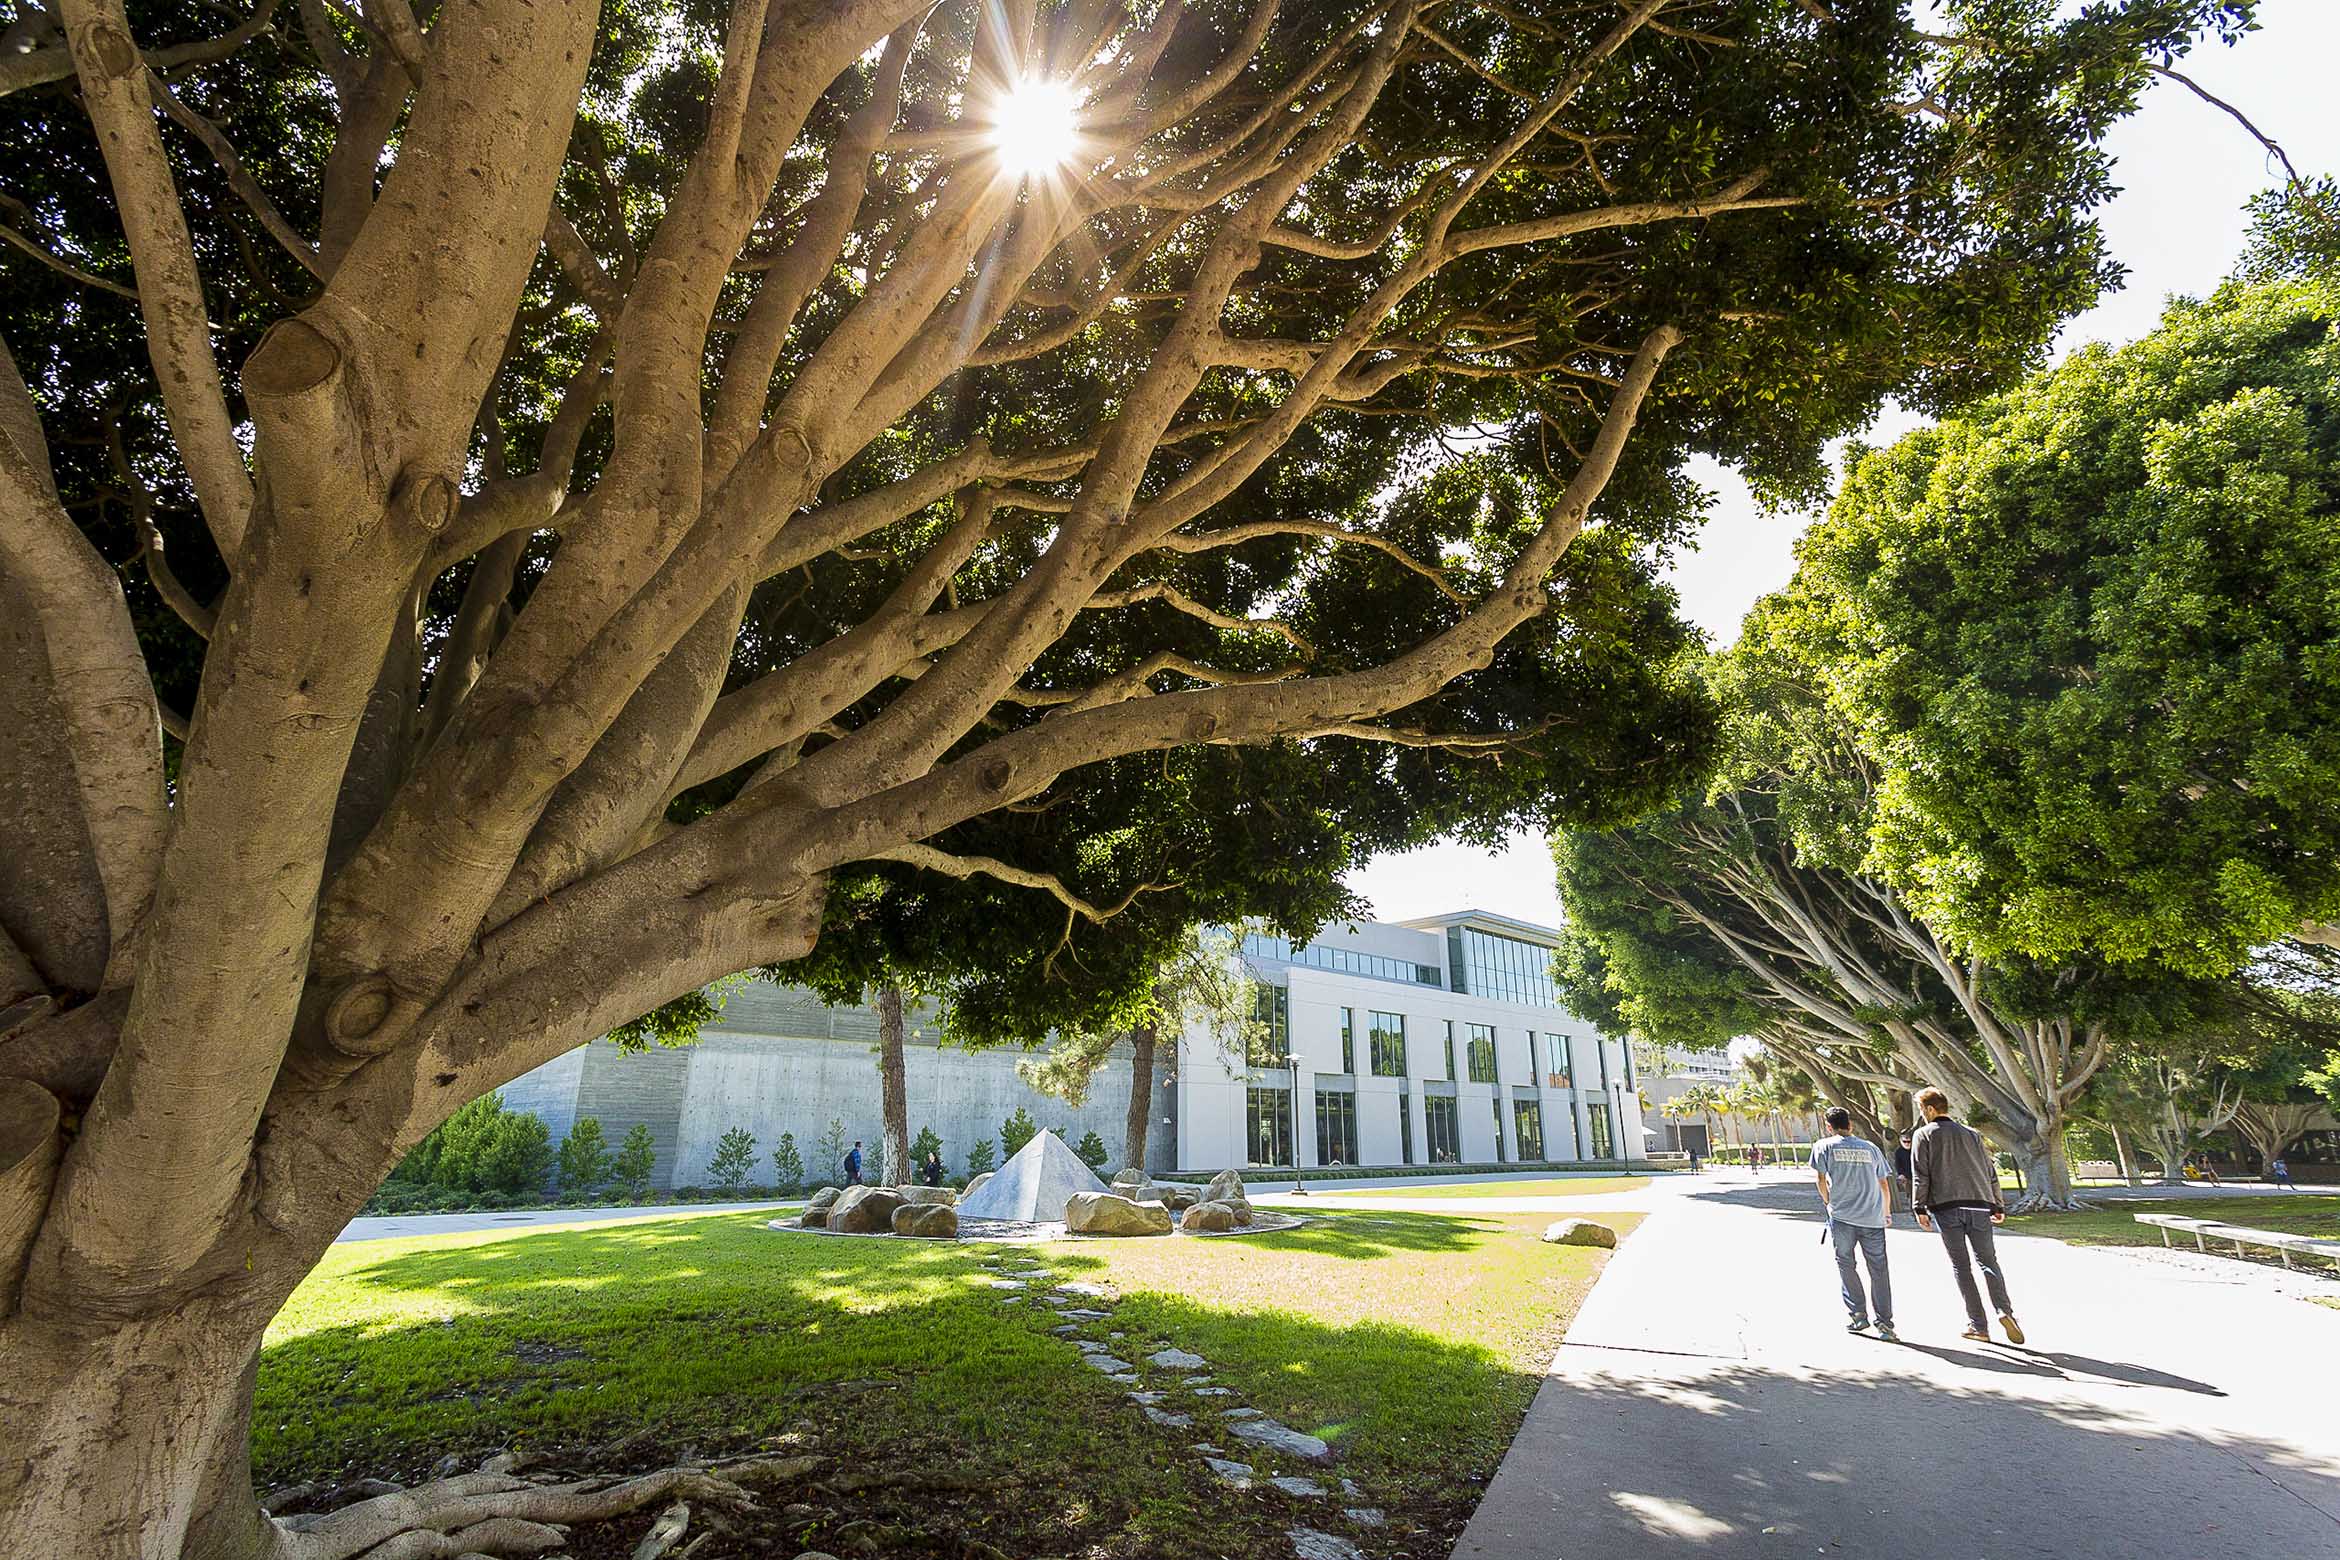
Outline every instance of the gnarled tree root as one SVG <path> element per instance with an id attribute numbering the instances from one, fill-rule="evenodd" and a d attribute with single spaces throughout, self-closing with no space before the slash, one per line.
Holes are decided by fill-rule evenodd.
<path id="1" fill-rule="evenodd" d="M 288 1560 L 436 1560 L 440 1557 L 538 1555 L 563 1546 L 568 1524 L 607 1520 L 662 1500 L 697 1500 L 751 1507 L 754 1499 L 744 1487 L 705 1469 L 678 1467 L 629 1478 L 597 1477 L 544 1485 L 506 1473 L 475 1472 L 365 1500 L 332 1513 L 280 1519 Z"/>

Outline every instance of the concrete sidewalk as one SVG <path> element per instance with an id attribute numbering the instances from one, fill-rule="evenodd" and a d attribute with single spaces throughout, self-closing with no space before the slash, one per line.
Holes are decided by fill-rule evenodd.
<path id="1" fill-rule="evenodd" d="M 2340 1311 L 2116 1250 L 2003 1234 L 2000 1248 L 2029 1349 L 1962 1341 L 1963 1314 L 1939 1240 L 1903 1222 L 1888 1236 L 1902 1346 L 1848 1335 L 1809 1187 L 1683 1180 L 1654 1186 L 1653 1213 L 1619 1251 L 1574 1324 L 1521 1431 L 1456 1551 L 1456 1560 L 1592 1560 L 1596 1557 L 1775 1557 L 1852 1554 L 1898 1560 L 2116 1560 L 2223 1555 L 2340 1556 Z"/>
<path id="2" fill-rule="evenodd" d="M 335 1244 L 437 1234 L 500 1230 L 518 1233 L 556 1226 L 599 1224 L 735 1212 L 768 1210 L 800 1206 L 799 1202 L 749 1201 L 740 1202 L 502 1211 L 362 1217 L 354 1220 L 336 1237 Z"/>

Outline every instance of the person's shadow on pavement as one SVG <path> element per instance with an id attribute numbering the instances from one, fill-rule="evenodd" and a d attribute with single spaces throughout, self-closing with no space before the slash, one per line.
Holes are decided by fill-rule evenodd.
<path id="1" fill-rule="evenodd" d="M 2038 1359 L 2013 1359 L 2002 1355 L 1981 1353 L 1915 1342 L 1905 1337 L 1898 1340 L 1898 1346 L 1928 1355 L 1946 1363 L 2001 1373 L 2068 1379 L 2064 1372 Z"/>
<path id="2" fill-rule="evenodd" d="M 2068 1353 L 2021 1350 L 2037 1359 L 2052 1363 L 2068 1371 L 2136 1385 L 2171 1389 L 2204 1395 L 2222 1397 L 2227 1395 L 2224 1390 L 2205 1382 L 2142 1366 L 2120 1362 L 2108 1362 Z"/>

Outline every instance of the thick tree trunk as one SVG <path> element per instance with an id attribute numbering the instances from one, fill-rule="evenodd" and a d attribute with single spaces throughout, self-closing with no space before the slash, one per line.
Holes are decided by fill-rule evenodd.
<path id="1" fill-rule="evenodd" d="M 2125 1183 L 2132 1187 L 2141 1184 L 2142 1179 L 2126 1135 L 2119 1126 L 2110 1126 L 2109 1130 L 2113 1141 L 2118 1169 Z"/>
<path id="2" fill-rule="evenodd" d="M 899 987 L 881 987 L 876 1002 L 880 1023 L 883 1128 L 885 1141 L 886 1177 L 893 1185 L 910 1185 L 915 1178 L 915 1167 L 911 1164 L 906 1102 L 904 997 Z"/>
<path id="3" fill-rule="evenodd" d="M 1144 1169 L 1151 1118 L 1157 1031 L 1155 1021 L 1147 1020 L 1134 1025 L 1130 1032 L 1132 1047 L 1132 1072 L 1125 1124 L 1125 1143 L 1122 1161 L 1123 1168 Z"/>
<path id="4" fill-rule="evenodd" d="M 121 1324 L 80 1316 L 52 1320 L 21 1314 L 0 1325 L 0 1418 L 9 1428 L 0 1463 L 0 1527 L 11 1555 L 72 1556 L 95 1560 L 256 1560 L 280 1554 L 281 1534 L 259 1511 L 250 1481 L 248 1454 L 249 1387 L 262 1331 L 274 1304 L 246 1302 L 184 1305 Z"/>
<path id="5" fill-rule="evenodd" d="M 2062 1118 L 2050 1120 L 2045 1129 L 2011 1147 L 2025 1184 L 2022 1193 L 2009 1205 L 2012 1212 L 2041 1212 L 2072 1211 L 2087 1206 L 2075 1195 Z"/>

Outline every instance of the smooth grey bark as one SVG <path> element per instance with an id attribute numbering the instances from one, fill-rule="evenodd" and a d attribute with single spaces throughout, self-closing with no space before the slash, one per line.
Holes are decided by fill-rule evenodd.
<path id="1" fill-rule="evenodd" d="M 915 1181 L 915 1168 L 911 1162 L 906 1095 L 904 998 L 901 988 L 889 985 L 878 990 L 876 1004 L 879 1019 L 881 1091 L 887 1179 L 896 1186 L 907 1186 Z"/>
<path id="2" fill-rule="evenodd" d="M 1155 1063 L 1158 1040 L 1158 1024 L 1149 1017 L 1131 1026 L 1132 1072 L 1125 1121 L 1125 1142 L 1122 1167 L 1145 1169 L 1151 1121 Z"/>

